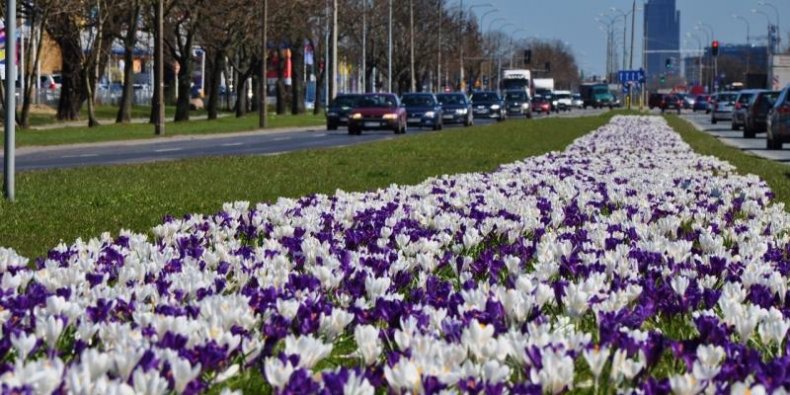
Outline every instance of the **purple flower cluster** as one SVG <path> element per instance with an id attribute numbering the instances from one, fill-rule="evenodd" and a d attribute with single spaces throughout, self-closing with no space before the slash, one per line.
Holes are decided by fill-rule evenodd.
<path id="1" fill-rule="evenodd" d="M 492 173 L 443 176 L 412 186 L 396 186 L 366 193 L 337 192 L 334 196 L 314 195 L 251 207 L 244 201 L 225 205 L 219 214 L 169 218 L 153 229 L 154 239 L 126 231 L 57 247 L 33 265 L 10 249 L 0 249 L 0 390 L 4 393 L 198 393 L 226 385 L 227 380 L 258 375 L 278 393 L 373 394 L 378 387 L 394 392 L 544 393 L 615 388 L 646 393 L 775 392 L 790 388 L 788 276 L 790 272 L 790 218 L 761 179 L 737 174 L 730 164 L 694 153 L 659 117 L 615 117 L 609 124 L 578 140 L 566 150 L 506 165 Z"/>

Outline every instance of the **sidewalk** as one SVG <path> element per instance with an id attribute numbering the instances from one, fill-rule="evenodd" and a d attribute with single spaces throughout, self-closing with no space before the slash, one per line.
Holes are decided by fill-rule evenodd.
<path id="1" fill-rule="evenodd" d="M 44 125 L 31 126 L 29 130 L 49 130 L 70 127 L 86 127 L 88 121 L 86 120 L 58 122 Z M 146 117 L 144 118 L 132 118 L 129 123 L 137 124 L 148 123 L 150 119 Z M 106 125 L 115 124 L 116 122 L 115 118 L 107 118 L 105 119 L 98 119 L 99 124 Z M 191 115 L 189 120 L 205 120 L 209 117 L 206 115 Z M 222 118 L 234 115 L 229 113 L 219 113 L 217 118 Z M 173 122 L 174 118 L 165 119 L 166 122 Z"/>

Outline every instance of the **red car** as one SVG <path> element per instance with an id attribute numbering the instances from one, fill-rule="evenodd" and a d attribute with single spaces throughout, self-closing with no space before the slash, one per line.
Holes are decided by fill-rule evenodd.
<path id="1" fill-rule="evenodd" d="M 531 111 L 534 113 L 542 113 L 549 114 L 551 111 L 551 103 L 544 98 L 539 96 L 532 97 L 532 102 Z"/>
<path id="2" fill-rule="evenodd" d="M 391 130 L 396 134 L 402 134 L 406 132 L 407 122 L 407 117 L 405 108 L 400 106 L 399 98 L 396 95 L 388 93 L 377 93 L 375 94 L 365 94 L 359 99 L 355 108 L 351 111 L 348 122 L 348 133 L 352 135 L 359 135 L 364 130 Z"/>

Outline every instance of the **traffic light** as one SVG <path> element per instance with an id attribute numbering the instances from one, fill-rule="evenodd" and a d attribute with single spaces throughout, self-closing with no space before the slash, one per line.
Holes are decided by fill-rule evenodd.
<path id="1" fill-rule="evenodd" d="M 667 58 L 665 61 L 665 65 L 666 69 L 672 69 L 672 60 L 671 58 Z"/>
<path id="2" fill-rule="evenodd" d="M 718 56 L 719 50 L 719 42 L 716 40 L 714 40 L 711 45 L 711 53 L 713 57 Z"/>
<path id="3" fill-rule="evenodd" d="M 546 73 L 551 72 L 551 63 L 549 62 L 545 62 L 545 68 L 544 66 Z"/>
<path id="4" fill-rule="evenodd" d="M 666 76 L 662 75 L 660 77 L 660 83 L 663 84 L 665 83 L 665 77 Z"/>
<path id="5" fill-rule="evenodd" d="M 531 62 L 531 58 L 532 54 L 531 50 L 528 49 L 524 51 L 524 63 L 525 65 L 529 65 Z"/>

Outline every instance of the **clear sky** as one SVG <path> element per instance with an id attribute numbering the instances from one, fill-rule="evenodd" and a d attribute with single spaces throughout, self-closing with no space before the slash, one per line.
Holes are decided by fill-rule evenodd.
<path id="1" fill-rule="evenodd" d="M 464 0 L 464 6 L 490 3 L 497 10 L 483 19 L 484 29 L 496 29 L 499 25 L 507 33 L 515 32 L 514 37 L 537 37 L 543 39 L 558 39 L 565 42 L 570 46 L 586 75 L 604 73 L 606 57 L 606 35 L 595 18 L 604 13 L 615 15 L 610 8 L 615 7 L 626 12 L 631 12 L 632 0 Z M 698 49 L 699 45 L 695 39 L 686 39 L 686 33 L 690 32 L 698 37 L 702 45 L 706 45 L 708 38 L 705 29 L 694 30 L 700 21 L 712 27 L 715 35 L 722 45 L 746 43 L 746 24 L 742 19 L 734 18 L 733 14 L 740 15 L 748 21 L 752 44 L 765 44 L 768 17 L 776 24 L 777 13 L 770 7 L 759 5 L 757 0 L 677 0 L 677 6 L 681 14 L 681 48 Z M 783 49 L 787 48 L 790 29 L 790 0 L 768 0 L 778 10 Z M 642 12 L 644 0 L 637 0 L 637 15 L 635 27 L 634 68 L 641 67 Z M 619 17 L 615 25 L 619 58 L 622 54 L 623 18 Z M 476 7 L 473 12 L 478 16 L 494 8 Z M 630 17 L 626 36 L 630 46 Z M 457 4 L 460 0 L 447 0 L 452 4 Z M 767 14 L 753 13 L 752 8 Z"/>

